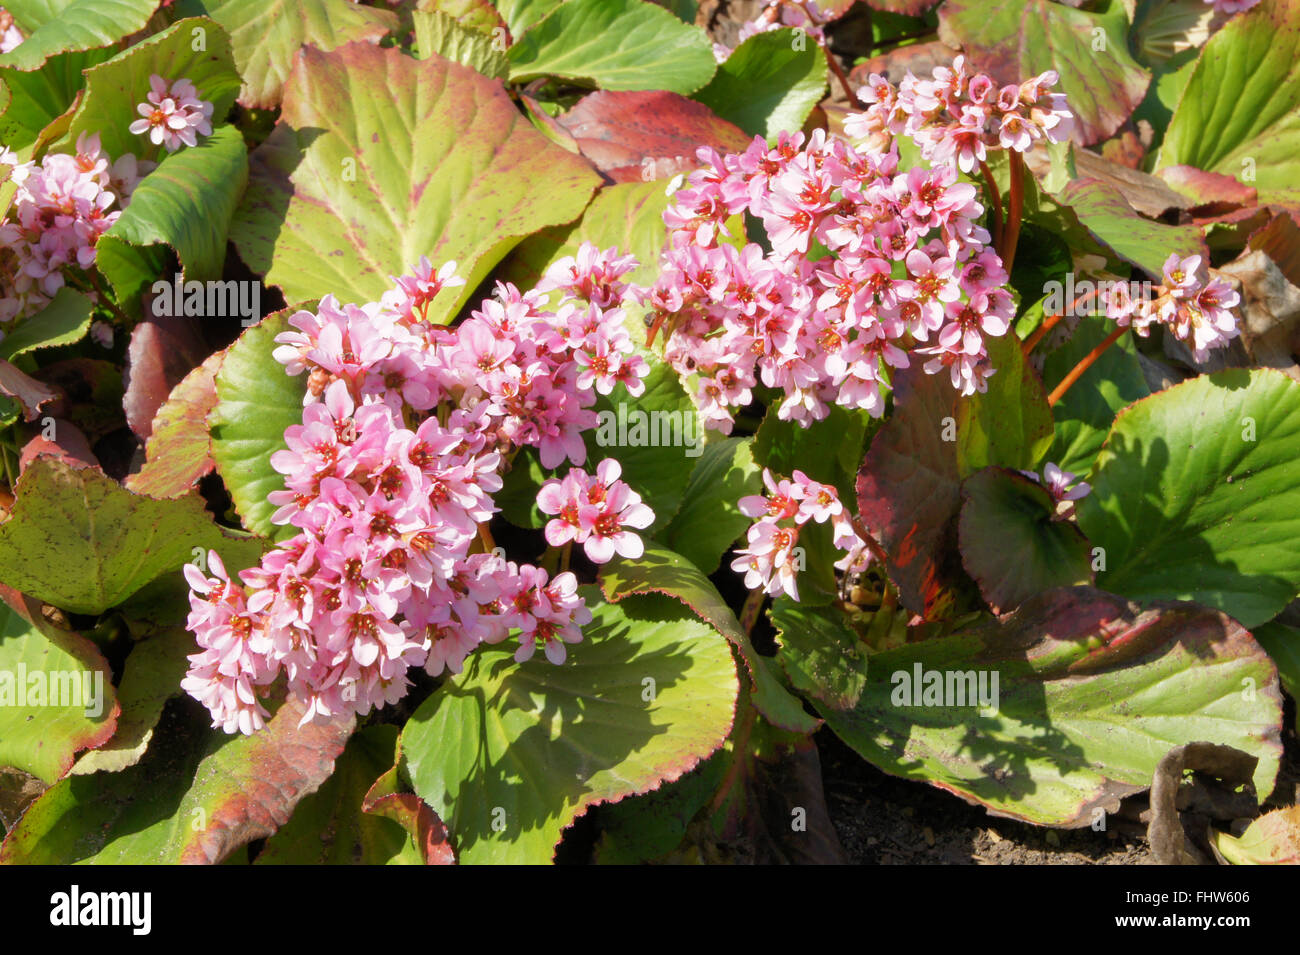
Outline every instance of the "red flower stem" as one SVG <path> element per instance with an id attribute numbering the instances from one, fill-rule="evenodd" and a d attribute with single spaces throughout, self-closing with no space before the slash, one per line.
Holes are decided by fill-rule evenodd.
<path id="1" fill-rule="evenodd" d="M 1110 334 L 1073 368 L 1047 398 L 1049 406 L 1054 406 L 1068 390 L 1098 359 L 1102 354 L 1124 334 L 1127 329 L 1122 326 L 1118 326 Z"/>
<path id="2" fill-rule="evenodd" d="M 1079 296 L 1063 311 L 1048 317 L 1030 336 L 1023 344 L 1022 348 L 1023 354 L 1027 356 L 1033 349 L 1066 315 L 1074 312 L 1077 308 L 1095 295 L 1095 291 L 1090 291 Z"/>
<path id="3" fill-rule="evenodd" d="M 818 45 L 822 48 L 829 67 L 839 83 L 851 105 L 855 108 L 860 110 L 865 109 L 865 106 L 852 90 L 849 80 L 842 67 L 830 49 L 829 44 L 819 41 Z M 802 0 L 781 0 L 787 5 L 800 9 L 806 17 L 809 24 L 818 23 Z"/>
<path id="4" fill-rule="evenodd" d="M 992 174 L 986 162 L 981 160 L 979 164 L 984 181 L 989 194 L 991 217 L 990 221 L 993 244 L 995 248 L 999 247 L 1003 228 L 1003 221 L 1000 191 Z"/>
<path id="5" fill-rule="evenodd" d="M 1023 204 L 1025 166 L 1021 154 L 1014 150 L 1008 150 L 1010 176 L 1008 216 L 1000 247 L 1000 256 L 1004 268 L 1009 275 L 1013 266 L 1021 223 Z"/>

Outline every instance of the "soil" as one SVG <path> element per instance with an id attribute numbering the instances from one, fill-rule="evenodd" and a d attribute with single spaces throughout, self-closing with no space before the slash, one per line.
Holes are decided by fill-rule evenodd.
<path id="1" fill-rule="evenodd" d="M 991 816 L 984 810 L 935 787 L 890 776 L 861 758 L 824 727 L 815 737 L 820 752 L 827 809 L 848 860 L 852 864 L 1051 865 L 1136 865 L 1155 864 L 1145 838 L 1145 823 L 1138 818 L 1145 807 L 1145 796 L 1127 800 L 1120 814 L 1109 819 L 1106 831 L 1049 829 Z M 1292 705 L 1288 704 L 1285 721 L 1283 762 L 1270 806 L 1292 803 L 1300 793 L 1300 743 L 1295 732 L 1296 722 Z"/>

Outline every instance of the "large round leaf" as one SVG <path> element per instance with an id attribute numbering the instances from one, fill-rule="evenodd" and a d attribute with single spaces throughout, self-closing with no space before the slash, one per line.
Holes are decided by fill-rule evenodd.
<path id="1" fill-rule="evenodd" d="M 1300 73 L 1300 4 L 1290 0 L 1266 0 L 1252 11 L 1234 18 L 1206 44 L 1179 100 L 1158 157 L 1157 167 L 1188 165 L 1237 178 L 1258 190 L 1259 201 L 1295 205 L 1300 199 Z"/>
<path id="2" fill-rule="evenodd" d="M 564 828 L 590 806 L 650 790 L 685 773 L 721 746 L 731 725 L 739 685 L 728 645 L 715 631 L 669 599 L 652 596 L 629 598 L 617 605 L 602 604 L 594 587 L 583 591 L 596 619 L 584 628 L 584 641 L 569 648 L 569 661 L 556 667 L 540 656 L 517 665 L 508 648 L 483 648 L 470 657 L 463 673 L 444 684 L 411 718 L 402 733 L 402 752 L 414 789 L 447 822 L 461 863 L 549 863 Z"/>
<path id="3" fill-rule="evenodd" d="M 236 62 L 243 80 L 239 103 L 250 108 L 272 108 L 280 104 L 282 91 L 300 49 L 305 46 L 322 51 L 329 51 L 353 41 L 377 42 L 397 26 L 397 18 L 393 12 L 342 0 L 183 0 L 177 7 L 187 15 L 207 15 L 219 23 L 230 35 Z"/>
<path id="4" fill-rule="evenodd" d="M 716 64 L 707 35 L 695 26 L 685 24 L 668 11 L 641 0 L 568 0 L 517 39 L 508 52 L 511 82 L 521 83 L 548 75 L 587 83 L 608 90 L 635 90 L 660 89 L 689 95 L 704 86 L 714 74 Z"/>
<path id="5" fill-rule="evenodd" d="M 164 712 L 154 744 L 138 764 L 120 772 L 70 776 L 43 792 L 0 846 L 0 864 L 68 864 L 79 862 L 122 864 L 216 864 L 250 841 L 269 836 L 288 820 L 296 804 L 326 781 L 353 728 L 353 720 L 299 725 L 305 709 L 297 702 L 284 703 L 263 730 L 251 736 L 229 736 L 218 730 L 205 731 L 195 718 L 193 702 L 171 706 Z"/>
<path id="6" fill-rule="evenodd" d="M 0 767 L 17 768 L 50 784 L 63 776 L 72 765 L 75 752 L 103 744 L 117 729 L 119 712 L 110 668 L 93 643 L 73 632 L 61 630 L 44 618 L 35 602 L 6 587 L 0 589 Z"/>
<path id="7" fill-rule="evenodd" d="M 14 66 L 23 71 L 35 71 L 50 57 L 58 53 L 87 51 L 109 46 L 124 37 L 142 30 L 159 4 L 159 0 L 44 0 L 40 2 L 22 2 L 11 3 L 17 23 L 26 32 L 26 39 L 13 50 L 0 56 L 0 68 Z"/>
<path id="8" fill-rule="evenodd" d="M 1262 798 L 1272 790 L 1279 765 L 1281 702 L 1276 671 L 1258 644 L 1237 623 L 1205 607 L 1164 605 L 1142 610 L 1111 594 L 1080 587 L 1048 591 L 1028 601 L 1015 613 L 954 635 L 868 655 L 842 613 L 780 601 L 772 613 L 783 642 L 779 657 L 794 686 L 805 693 L 836 734 L 868 760 L 891 774 L 927 781 L 1001 815 L 1047 825 L 1084 826 L 1119 808 L 1119 799 L 1148 788 L 1158 761 L 1175 745 L 1202 740 L 1233 746 L 1260 758 L 1253 782 Z"/>
<path id="9" fill-rule="evenodd" d="M 0 580 L 34 597 L 68 611 L 94 615 L 118 604 L 166 572 L 179 575 L 182 567 L 193 559 L 195 548 L 214 549 L 234 567 L 256 562 L 261 551 L 260 542 L 214 524 L 197 493 L 165 501 L 132 493 L 96 469 L 77 469 L 55 458 L 41 457 L 31 463 L 18 480 L 16 490 L 17 501 L 11 517 L 0 526 Z"/>
<path id="10" fill-rule="evenodd" d="M 1220 609 L 1249 628 L 1270 619 L 1300 592 L 1300 468 L 1300 385 L 1277 371 L 1233 369 L 1189 381 L 1142 400 L 1119 415 L 1089 478 L 1093 491 L 1076 506 L 1080 526 L 1093 544 L 1104 549 L 1105 567 L 1097 585 L 1136 599 L 1186 599 Z"/>
<path id="11" fill-rule="evenodd" d="M 446 321 L 518 239 L 546 226 L 569 222 L 580 214 L 600 180 L 584 160 L 545 140 L 514 107 L 500 84 L 468 68 L 434 56 L 418 61 L 397 51 L 354 42 L 330 54 L 307 48 L 286 87 L 281 123 L 253 156 L 252 180 L 231 232 L 243 259 L 292 300 L 335 294 L 341 301 L 374 302 L 423 255 L 436 264 L 454 259 L 467 283 L 458 295 L 439 296 L 433 310 Z"/>

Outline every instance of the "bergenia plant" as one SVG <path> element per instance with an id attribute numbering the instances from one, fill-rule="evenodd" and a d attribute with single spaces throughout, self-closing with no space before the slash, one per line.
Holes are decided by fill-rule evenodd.
<path id="1" fill-rule="evenodd" d="M 1123 4 L 944 0 L 796 0 L 702 5 L 654 0 L 185 2 L 8 3 L 0 12 L 0 863 L 391 863 L 1040 861 L 1045 851 L 1109 861 L 1295 862 L 1294 737 L 1286 699 L 1300 684 L 1300 337 L 1296 169 L 1300 0 Z"/>

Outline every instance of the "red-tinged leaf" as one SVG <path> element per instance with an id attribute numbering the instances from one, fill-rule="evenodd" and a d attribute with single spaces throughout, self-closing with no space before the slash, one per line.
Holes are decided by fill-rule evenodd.
<path id="1" fill-rule="evenodd" d="M 583 155 L 592 161 L 598 170 L 614 183 L 669 178 L 698 166 L 694 151 L 701 146 L 712 146 L 722 151 L 743 151 L 751 141 L 739 128 L 715 115 L 707 106 L 675 93 L 660 91 L 598 91 L 587 96 L 555 121 L 573 137 Z"/>
<path id="2" fill-rule="evenodd" d="M 939 39 L 922 43 L 906 45 L 872 57 L 853 68 L 850 74 L 850 85 L 855 90 L 866 85 L 869 76 L 883 73 L 895 86 L 910 72 L 919 77 L 931 76 L 935 66 L 949 66 L 960 51 L 949 46 Z"/>
<path id="3" fill-rule="evenodd" d="M 1187 165 L 1177 165 L 1158 169 L 1156 175 L 1178 192 L 1189 199 L 1199 215 L 1216 215 L 1239 207 L 1256 205 L 1257 189 L 1245 185 L 1232 176 L 1206 171 Z"/>
<path id="4" fill-rule="evenodd" d="M 172 391 L 153 419 L 145 450 L 146 461 L 139 471 L 127 477 L 124 483 L 128 490 L 158 498 L 174 497 L 185 493 L 214 466 L 206 417 L 217 404 L 215 378 L 225 351 L 213 354 L 184 378 Z"/>
<path id="5" fill-rule="evenodd" d="M 413 841 L 425 865 L 454 865 L 456 860 L 447 829 L 433 809 L 414 793 L 400 791 L 397 767 L 395 765 L 377 779 L 365 795 L 362 806 L 364 812 L 393 820 L 403 827 Z"/>
<path id="6" fill-rule="evenodd" d="M 916 364 L 898 373 L 894 380 L 894 413 L 872 441 L 857 478 L 858 512 L 866 529 L 885 549 L 889 576 L 897 586 L 904 605 L 931 618 L 939 618 L 952 598 L 956 536 L 955 519 L 960 503 L 960 477 L 954 439 L 945 440 L 945 425 L 955 428 L 955 393 L 948 381 L 927 374 Z"/>
<path id="7" fill-rule="evenodd" d="M 282 114 L 272 134 L 253 154 L 250 183 L 230 233 L 243 260 L 293 302 L 333 294 L 345 302 L 377 301 L 392 285 L 391 276 L 403 274 L 424 255 L 436 264 L 455 259 L 466 286 L 438 296 L 429 310 L 429 321 L 446 323 L 512 246 L 538 229 L 572 221 L 581 213 L 601 181 L 588 161 L 547 141 L 516 109 L 500 82 L 435 55 L 417 61 L 399 51 L 354 42 L 329 53 L 304 48 L 286 85 Z"/>
<path id="8" fill-rule="evenodd" d="M 0 394 L 16 400 L 23 410 L 26 421 L 32 421 L 40 415 L 42 407 L 56 398 L 56 392 L 46 385 L 29 376 L 8 361 L 0 360 Z"/>
<path id="9" fill-rule="evenodd" d="M 1223 859 L 1231 864 L 1271 864 L 1300 865 L 1300 806 L 1291 806 L 1269 812 L 1253 821 L 1239 838 L 1214 830 L 1211 835 L 1212 846 Z"/>
<path id="10" fill-rule="evenodd" d="M 1055 90 L 1065 93 L 1077 121 L 1073 137 L 1082 145 L 1099 143 L 1112 135 L 1143 100 L 1151 77 L 1129 54 L 1127 41 L 1128 21 L 1120 3 L 1103 13 L 1076 10 L 1048 0 L 1027 0 L 1021 3 L 1007 3 L 1002 0 L 948 0 L 940 10 L 940 38 L 965 52 L 969 68 L 990 74 L 1001 84 L 1018 84 L 1049 69 L 1058 71 L 1061 80 Z"/>
<path id="11" fill-rule="evenodd" d="M 112 671 L 94 643 L 72 631 L 61 629 L 43 617 L 39 603 L 4 584 L 0 584 L 0 766 L 14 767 L 51 784 L 68 772 L 78 751 L 100 746 L 116 732 L 120 710 L 112 685 Z M 33 698 L 35 676 L 43 690 L 39 703 Z M 54 692 L 60 693 L 59 705 L 55 705 Z M 91 714 L 96 702 L 97 695 L 99 712 Z M 63 693 L 75 694 L 68 700 Z"/>
<path id="12" fill-rule="evenodd" d="M 1145 218 L 1137 213 L 1117 189 L 1097 179 L 1085 178 L 1070 181 L 1056 198 L 1073 209 L 1082 225 L 1099 241 L 1121 258 L 1155 276 L 1160 275 L 1164 263 L 1173 252 L 1183 257 L 1200 254 L 1204 262 L 1208 260 L 1208 251 L 1200 228 L 1194 225 L 1168 225 Z"/>
<path id="13" fill-rule="evenodd" d="M 49 418 L 42 424 L 42 431 L 25 444 L 20 454 L 19 461 L 20 475 L 36 457 L 46 456 L 58 458 L 75 468 L 98 467 L 99 463 L 83 433 L 75 425 L 61 419 Z M 52 437 L 46 437 L 47 431 Z"/>
<path id="14" fill-rule="evenodd" d="M 328 778 L 351 733 L 354 721 L 298 725 L 304 711 L 300 703 L 285 702 L 263 730 L 251 736 L 231 736 L 205 727 L 206 713 L 192 701 L 175 701 L 166 707 L 143 760 L 121 771 L 67 776 L 38 798 L 0 846 L 0 863 L 67 864 L 77 862 L 132 864 L 219 863 L 248 842 L 271 835 L 289 819 L 296 805 Z"/>
<path id="15" fill-rule="evenodd" d="M 1171 209 L 1189 209 L 1192 204 L 1185 196 L 1160 178 L 1100 156 L 1090 150 L 1074 149 L 1072 153 L 1079 179 L 1096 179 L 1116 190 L 1135 211 L 1150 218 L 1158 218 Z"/>
<path id="16" fill-rule="evenodd" d="M 1087 586 L 1046 591 L 1025 602 L 1015 613 L 936 638 L 868 654 L 844 614 L 779 600 L 771 615 L 780 633 L 782 667 L 841 739 L 887 773 L 925 781 L 988 808 L 991 813 L 1044 825 L 1083 827 L 1118 809 L 1121 799 L 1150 787 L 1156 767 L 1172 745 L 1201 740 L 1237 748 L 1258 759 L 1252 780 L 1261 798 L 1272 792 L 1281 756 L 1281 697 L 1276 668 L 1250 634 L 1225 614 L 1187 603 L 1156 603 L 1145 608 Z"/>
<path id="17" fill-rule="evenodd" d="M 135 326 L 131 334 L 124 381 L 125 391 L 123 402 L 128 424 L 139 438 L 149 439 L 155 415 L 175 386 L 208 356 L 209 352 L 194 320 L 183 316 L 156 316 L 146 307 L 146 318 Z"/>
<path id="18" fill-rule="evenodd" d="M 1249 236 L 1248 249 L 1265 252 L 1292 285 L 1300 287 L 1300 226 L 1294 214 L 1283 211 L 1271 216 L 1269 221 Z"/>

